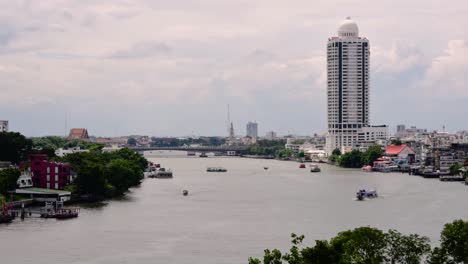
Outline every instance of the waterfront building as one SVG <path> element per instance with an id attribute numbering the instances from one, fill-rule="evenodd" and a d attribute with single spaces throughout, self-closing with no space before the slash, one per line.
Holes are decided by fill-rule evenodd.
<path id="1" fill-rule="evenodd" d="M 68 138 L 70 140 L 74 140 L 76 139 L 81 140 L 85 140 L 85 141 L 89 140 L 89 137 L 87 129 L 83 128 L 73 128 L 72 130 L 71 128 Z"/>
<path id="2" fill-rule="evenodd" d="M 402 144 L 400 145 L 390 145 L 386 146 L 385 151 L 385 156 L 389 157 L 393 159 L 403 160 L 407 160 L 410 162 L 414 162 L 415 160 L 415 151 L 410 147 L 406 144 Z"/>
<path id="3" fill-rule="evenodd" d="M 9 130 L 9 122 L 6 120 L 0 120 L 0 132 L 8 132 Z"/>
<path id="4" fill-rule="evenodd" d="M 68 164 L 64 163 L 53 162 L 48 160 L 48 156 L 44 154 L 34 154 L 29 156 L 31 174 L 34 187 L 50 189 L 59 190 L 63 190 L 65 186 L 71 183 L 73 179 L 72 179 L 70 167 Z"/>
<path id="5" fill-rule="evenodd" d="M 327 46 L 327 109 L 328 131 L 326 143 L 326 150 L 329 155 L 336 147 L 343 152 L 347 152 L 359 147 L 363 140 L 370 140 L 387 139 L 388 126 L 370 126 L 369 77 L 369 68 L 370 52 L 369 41 L 367 38 L 359 36 L 359 30 L 357 24 L 348 17 L 341 24 L 338 29 L 338 36 L 329 38 Z"/>
<path id="6" fill-rule="evenodd" d="M 258 124 L 255 122 L 248 122 L 246 126 L 246 135 L 247 137 L 256 138 L 258 137 Z"/>

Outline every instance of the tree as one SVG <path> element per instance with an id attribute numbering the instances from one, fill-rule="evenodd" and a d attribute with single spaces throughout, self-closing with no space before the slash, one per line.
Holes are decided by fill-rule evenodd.
<path id="1" fill-rule="evenodd" d="M 380 145 L 373 145 L 369 147 L 363 155 L 363 161 L 364 165 L 372 165 L 374 161 L 381 157 L 383 153 L 383 151 Z"/>
<path id="2" fill-rule="evenodd" d="M 342 232 L 336 237 L 331 240 L 331 245 L 336 249 L 342 251 L 340 263 L 382 263 L 385 258 L 385 254 L 386 240 L 384 232 L 378 229 L 369 227 L 360 227 L 355 229 Z"/>
<path id="3" fill-rule="evenodd" d="M 127 144 L 131 146 L 136 146 L 137 142 L 138 141 L 134 138 L 132 137 L 127 140 Z"/>
<path id="4" fill-rule="evenodd" d="M 317 240 L 314 247 L 309 247 L 305 248 L 301 251 L 304 260 L 303 264 L 320 264 L 325 263 L 332 264 L 339 263 L 340 255 L 338 251 L 332 246 L 331 246 L 329 242 L 325 240 Z"/>
<path id="5" fill-rule="evenodd" d="M 389 230 L 386 235 L 386 240 L 387 244 L 386 251 L 387 259 L 391 264 L 398 263 L 417 264 L 421 263 L 421 258 L 427 254 L 431 251 L 430 242 L 429 238 L 420 236 L 416 234 L 404 235 L 399 232 L 395 230 Z"/>
<path id="6" fill-rule="evenodd" d="M 443 229 L 441 233 L 441 246 L 439 251 L 436 255 L 440 258 L 443 258 L 444 255 L 450 261 L 458 263 L 468 263 L 468 221 L 456 220 L 451 223 L 446 224 Z"/>
<path id="7" fill-rule="evenodd" d="M 6 196 L 8 191 L 16 189 L 17 185 L 17 181 L 20 175 L 20 171 L 16 169 L 3 169 L 5 170 L 0 170 L 0 195 L 2 195 Z"/>
<path id="8" fill-rule="evenodd" d="M 392 141 L 391 139 L 391 144 L 394 145 L 398 146 L 402 145 L 402 141 L 399 139 L 393 139 Z"/>
<path id="9" fill-rule="evenodd" d="M 452 165 L 451 165 L 449 169 L 450 170 L 450 174 L 453 175 L 457 175 L 459 173 L 459 169 L 463 168 L 463 166 L 457 163 L 456 163 Z"/>
<path id="10" fill-rule="evenodd" d="M 340 156 L 342 154 L 339 148 L 335 148 L 332 152 L 332 155 L 335 155 Z"/>
<path id="11" fill-rule="evenodd" d="M 342 155 L 341 156 L 339 160 L 339 165 L 343 167 L 350 168 L 359 168 L 363 166 L 363 157 L 362 152 L 361 152 L 358 150 L 353 150 L 353 151 L 346 153 Z"/>
<path id="12" fill-rule="evenodd" d="M 129 187 L 133 186 L 138 185 L 143 178 L 143 170 L 133 161 L 126 160 L 122 159 L 115 159 L 110 162 L 107 169 L 107 179 L 110 184 L 115 187 L 116 195 L 120 195 L 126 192 Z"/>
<path id="13" fill-rule="evenodd" d="M 28 139 L 21 134 L 16 132 L 0 132 L 0 161 L 9 161 L 16 164 L 27 159 L 27 155 L 31 152 L 32 148 L 32 140 Z"/>
<path id="14" fill-rule="evenodd" d="M 75 182 L 77 187 L 77 191 L 82 194 L 90 195 L 96 197 L 103 197 L 106 193 L 106 188 L 105 169 L 102 164 L 96 163 L 89 161 L 84 161 L 77 170 L 78 176 Z"/>

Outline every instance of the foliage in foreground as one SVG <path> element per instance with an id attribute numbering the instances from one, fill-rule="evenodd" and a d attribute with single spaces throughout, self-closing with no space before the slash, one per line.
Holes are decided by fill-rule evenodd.
<path id="1" fill-rule="evenodd" d="M 337 163 L 341 166 L 347 168 L 360 168 L 365 165 L 372 165 L 374 161 L 383 155 L 383 151 L 381 146 L 377 145 L 373 145 L 368 148 L 364 153 L 358 150 L 354 150 L 350 152 L 343 154 L 342 155 L 338 148 L 334 150 L 329 158 L 330 162 Z"/>
<path id="2" fill-rule="evenodd" d="M 283 254 L 279 249 L 265 249 L 263 259 L 249 258 L 249 264 L 280 264 L 284 263 L 293 264 L 360 264 L 397 263 L 416 264 L 425 262 L 429 264 L 445 264 L 468 263 L 468 221 L 458 220 L 445 225 L 441 233 L 441 245 L 431 250 L 429 238 L 415 234 L 404 235 L 394 229 L 384 232 L 378 229 L 369 227 L 362 227 L 342 232 L 330 240 L 316 240 L 314 247 L 303 247 L 304 236 L 291 235 L 292 239 L 292 246 L 289 252 Z"/>

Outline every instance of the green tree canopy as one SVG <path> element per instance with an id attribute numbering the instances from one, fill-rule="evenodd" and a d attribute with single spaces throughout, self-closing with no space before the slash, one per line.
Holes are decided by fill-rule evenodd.
<path id="1" fill-rule="evenodd" d="M 31 152 L 32 148 L 32 140 L 28 139 L 21 134 L 16 132 L 0 132 L 0 161 L 9 161 L 16 164 L 19 164 L 19 162 L 27 160 L 27 155 Z"/>
<path id="2" fill-rule="evenodd" d="M 359 168 L 363 166 L 363 153 L 358 150 L 351 150 L 353 151 L 344 154 L 340 156 L 339 163 L 340 166 L 350 168 Z"/>
<path id="3" fill-rule="evenodd" d="M 3 169 L 5 170 L 0 170 L 0 195 L 2 195 L 6 196 L 8 191 L 16 189 L 17 185 L 17 181 L 20 175 L 20 171 L 16 169 Z"/>
<path id="4" fill-rule="evenodd" d="M 364 165 L 372 165 L 375 160 L 376 160 L 383 155 L 383 151 L 381 146 L 379 145 L 371 145 L 363 154 L 363 161 Z"/>
<path id="5" fill-rule="evenodd" d="M 332 155 L 335 155 L 340 156 L 342 154 L 339 148 L 335 148 L 332 152 Z"/>

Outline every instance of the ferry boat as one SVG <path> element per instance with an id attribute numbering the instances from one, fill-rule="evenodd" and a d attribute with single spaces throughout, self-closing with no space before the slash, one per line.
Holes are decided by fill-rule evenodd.
<path id="1" fill-rule="evenodd" d="M 356 198 L 361 201 L 365 199 L 366 198 L 370 199 L 379 197 L 376 190 L 370 190 L 360 189 L 356 194 Z"/>
<path id="2" fill-rule="evenodd" d="M 151 178 L 172 178 L 173 176 L 173 174 L 171 170 L 170 169 L 160 168 L 159 169 L 155 171 L 153 175 L 149 176 Z"/>
<path id="3" fill-rule="evenodd" d="M 81 208 L 73 207 L 64 207 L 57 209 L 55 212 L 55 218 L 60 219 L 65 219 L 74 218 L 78 217 L 80 209 Z"/>
<path id="4" fill-rule="evenodd" d="M 460 175 L 440 175 L 439 178 L 440 181 L 463 181 L 465 180 L 464 176 Z"/>
<path id="5" fill-rule="evenodd" d="M 222 167 L 208 167 L 207 170 L 207 172 L 227 172 L 227 169 L 226 169 Z"/>
<path id="6" fill-rule="evenodd" d="M 321 171 L 320 167 L 316 164 L 311 164 L 310 167 L 310 172 L 319 172 Z"/>
<path id="7" fill-rule="evenodd" d="M 303 163 L 302 162 L 299 166 L 299 168 L 306 168 L 306 165 Z"/>

